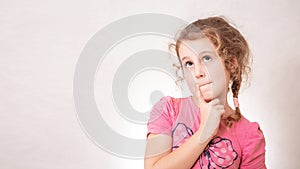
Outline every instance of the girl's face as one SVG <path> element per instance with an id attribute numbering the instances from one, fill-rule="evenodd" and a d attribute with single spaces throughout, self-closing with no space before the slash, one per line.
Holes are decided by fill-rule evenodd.
<path id="1" fill-rule="evenodd" d="M 223 59 L 217 54 L 213 45 L 208 38 L 203 38 L 195 40 L 183 40 L 180 45 L 178 50 L 179 56 L 180 62 L 181 60 L 185 80 L 186 80 L 188 86 L 191 93 L 198 98 L 198 94 L 197 90 L 200 90 L 205 101 L 209 102 L 211 100 L 218 97 L 223 105 L 226 100 L 226 96 L 228 88 L 228 84 L 230 75 L 226 68 L 225 68 Z M 197 85 L 199 85 L 199 89 L 197 89 Z"/>

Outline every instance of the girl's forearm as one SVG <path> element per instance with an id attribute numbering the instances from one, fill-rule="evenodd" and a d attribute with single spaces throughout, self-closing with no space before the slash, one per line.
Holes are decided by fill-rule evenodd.
<path id="1" fill-rule="evenodd" d="M 145 166 L 145 169 L 190 169 L 197 160 L 205 148 L 208 143 L 210 139 L 202 143 L 200 143 L 200 132 L 198 131 L 187 140 L 187 141 L 174 151 L 161 158 L 153 164 L 150 166 Z"/>

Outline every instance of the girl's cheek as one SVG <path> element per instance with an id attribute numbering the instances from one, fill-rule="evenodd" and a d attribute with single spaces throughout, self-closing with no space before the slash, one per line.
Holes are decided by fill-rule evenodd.
<path id="1" fill-rule="evenodd" d="M 194 74 L 192 70 L 186 69 L 184 70 L 185 78 L 191 79 L 194 79 Z"/>
<path id="2" fill-rule="evenodd" d="M 185 77 L 186 81 L 189 86 L 191 86 L 195 85 L 195 81 L 194 77 L 191 73 L 187 73 Z"/>
<path id="3" fill-rule="evenodd" d="M 193 80 L 190 76 L 189 79 L 187 76 L 186 78 L 186 82 L 189 89 L 192 95 L 196 96 L 197 94 L 197 89 L 196 84 L 194 80 L 194 78 Z"/>

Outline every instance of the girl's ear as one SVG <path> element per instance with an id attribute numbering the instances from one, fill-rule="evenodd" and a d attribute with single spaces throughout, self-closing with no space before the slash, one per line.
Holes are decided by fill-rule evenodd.
<path id="1" fill-rule="evenodd" d="M 234 57 L 230 60 L 229 65 L 229 71 L 232 73 L 234 73 L 237 69 L 239 66 L 238 62 L 236 57 Z"/>

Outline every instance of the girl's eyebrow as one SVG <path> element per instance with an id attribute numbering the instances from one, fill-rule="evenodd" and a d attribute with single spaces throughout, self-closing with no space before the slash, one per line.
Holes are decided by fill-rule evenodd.
<path id="1" fill-rule="evenodd" d="M 181 60 L 181 61 L 185 61 L 183 60 L 190 58 L 188 56 L 184 56 Z"/>
<path id="2" fill-rule="evenodd" d="M 199 56 L 203 55 L 204 54 L 215 54 L 215 52 L 211 51 L 201 51 L 203 52 L 199 52 L 198 55 Z"/>

